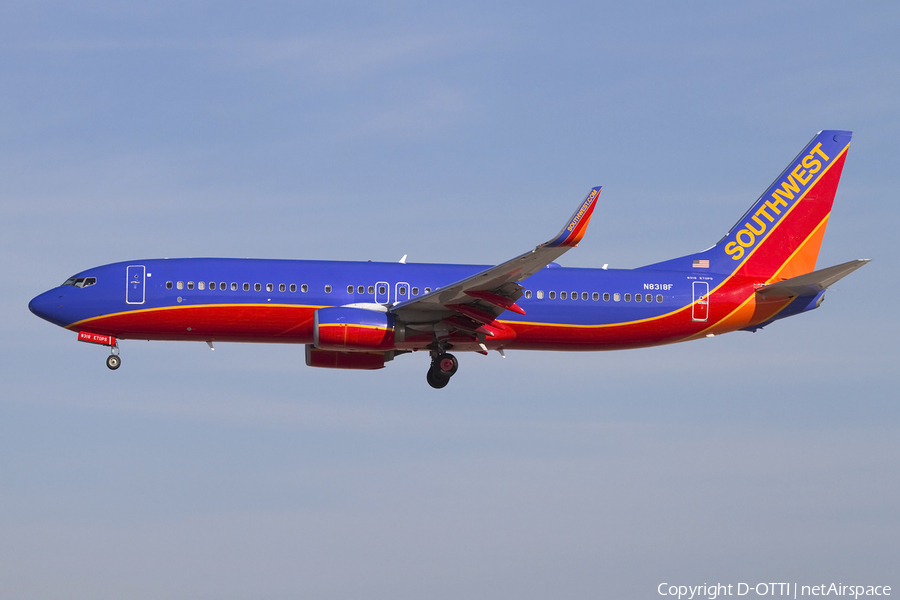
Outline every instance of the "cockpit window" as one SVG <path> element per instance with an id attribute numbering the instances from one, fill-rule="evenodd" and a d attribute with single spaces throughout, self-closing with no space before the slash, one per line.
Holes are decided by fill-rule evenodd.
<path id="1" fill-rule="evenodd" d="M 61 286 L 71 286 L 79 288 L 87 287 L 96 284 L 96 277 L 88 277 L 86 278 L 70 278 L 65 281 Z"/>

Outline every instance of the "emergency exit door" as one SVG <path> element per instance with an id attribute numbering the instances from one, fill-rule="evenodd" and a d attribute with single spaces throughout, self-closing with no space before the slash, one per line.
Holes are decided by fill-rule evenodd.
<path id="1" fill-rule="evenodd" d="M 375 302 L 381 304 L 386 304 L 390 302 L 390 285 L 386 282 L 377 282 L 376 285 Z"/>

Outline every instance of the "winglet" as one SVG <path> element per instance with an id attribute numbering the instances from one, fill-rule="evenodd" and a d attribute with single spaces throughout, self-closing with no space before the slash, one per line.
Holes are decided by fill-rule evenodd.
<path id="1" fill-rule="evenodd" d="M 595 207 L 597 198 L 603 186 L 597 186 L 592 189 L 569 220 L 567 224 L 554 239 L 543 244 L 544 247 L 575 247 L 583 237 L 588 225 L 593 211 Z"/>

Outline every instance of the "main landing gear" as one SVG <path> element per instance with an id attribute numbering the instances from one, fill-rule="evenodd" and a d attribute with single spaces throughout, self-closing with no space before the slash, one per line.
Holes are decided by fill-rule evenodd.
<path id="1" fill-rule="evenodd" d="M 433 352 L 431 365 L 426 375 L 426 379 L 429 385 L 436 389 L 440 389 L 444 387 L 448 384 L 451 377 L 455 374 L 458 369 L 458 360 L 451 354 L 443 352 Z"/>
<path id="2" fill-rule="evenodd" d="M 121 364 L 121 359 L 119 355 L 119 349 L 117 345 L 111 347 L 111 354 L 107 357 L 106 362 L 106 366 L 111 370 L 115 370 L 119 368 Z"/>

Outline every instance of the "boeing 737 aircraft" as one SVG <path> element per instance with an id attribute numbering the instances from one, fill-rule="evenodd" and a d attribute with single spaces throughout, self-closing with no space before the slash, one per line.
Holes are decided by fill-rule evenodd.
<path id="1" fill-rule="evenodd" d="M 433 388 L 443 388 L 458 369 L 458 361 L 449 351 L 487 353 L 491 350 L 616 350 L 682 342 L 738 330 L 755 331 L 779 319 L 817 308 L 829 286 L 869 261 L 864 258 L 815 271 L 815 265 L 850 142 L 851 131 L 823 131 L 816 135 L 758 200 L 717 244 L 702 252 L 630 270 L 565 268 L 552 262 L 582 240 L 602 188 L 594 187 L 556 237 L 513 259 L 493 267 L 467 265 L 202 258 L 136 260 L 105 265 L 81 272 L 29 302 L 30 310 L 43 319 L 77 333 L 77 340 L 111 347 L 106 366 L 115 371 L 120 365 L 119 339 L 213 342 L 272 342 L 306 344 L 306 365 L 342 369 L 379 369 L 399 354 L 426 350 L 432 358 L 426 380 Z"/>

